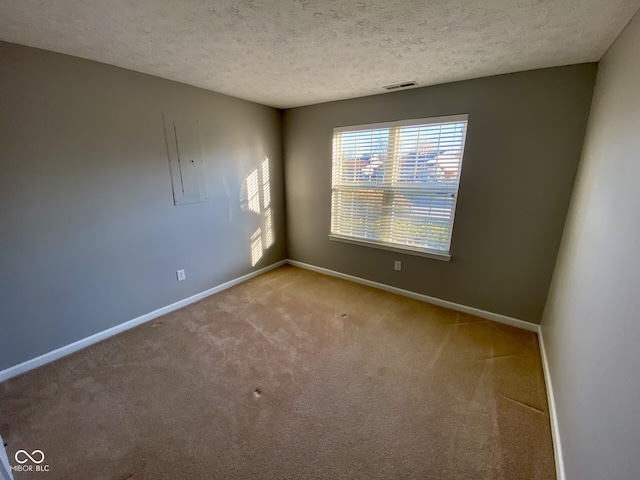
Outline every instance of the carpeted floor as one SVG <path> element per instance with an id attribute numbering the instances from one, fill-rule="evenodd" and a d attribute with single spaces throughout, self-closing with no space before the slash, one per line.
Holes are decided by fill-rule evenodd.
<path id="1" fill-rule="evenodd" d="M 460 479 L 554 480 L 554 463 L 546 396 L 536 334 L 290 266 L 285 266 L 9 381 L 0 384 L 0 428 L 13 466 L 16 450 L 42 450 L 49 472 L 15 473 L 15 479 L 418 479 L 437 480 Z"/>

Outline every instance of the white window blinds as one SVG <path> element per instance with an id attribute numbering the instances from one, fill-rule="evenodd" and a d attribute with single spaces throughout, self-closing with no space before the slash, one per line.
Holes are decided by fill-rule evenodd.
<path id="1" fill-rule="evenodd" d="M 331 238 L 339 240 L 353 241 L 374 246 L 399 248 L 427 254 L 449 255 L 450 244 L 467 127 L 467 115 L 367 125 L 335 128 L 333 141 Z"/>

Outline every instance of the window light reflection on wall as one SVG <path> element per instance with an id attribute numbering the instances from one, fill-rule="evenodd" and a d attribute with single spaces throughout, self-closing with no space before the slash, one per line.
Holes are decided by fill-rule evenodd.
<path id="1" fill-rule="evenodd" d="M 272 216 L 270 188 L 269 166 L 270 166 L 268 157 L 265 157 L 260 166 L 252 170 L 245 178 L 244 192 L 246 192 L 246 209 L 258 215 L 260 225 L 252 234 L 250 240 L 250 250 L 252 266 L 255 266 L 264 255 L 264 251 L 273 245 L 275 241 Z"/>

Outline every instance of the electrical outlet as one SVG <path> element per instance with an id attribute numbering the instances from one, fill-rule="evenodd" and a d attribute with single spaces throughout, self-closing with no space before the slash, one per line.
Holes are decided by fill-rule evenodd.
<path id="1" fill-rule="evenodd" d="M 184 280 L 186 279 L 185 270 L 183 269 L 176 271 L 177 277 L 177 279 L 179 282 Z"/>
<path id="2" fill-rule="evenodd" d="M 401 271 L 402 266 L 402 262 L 398 260 L 397 259 L 394 263 L 394 270 L 397 271 Z"/>

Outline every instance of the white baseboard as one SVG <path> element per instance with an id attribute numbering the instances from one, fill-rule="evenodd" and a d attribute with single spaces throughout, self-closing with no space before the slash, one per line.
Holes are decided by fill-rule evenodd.
<path id="1" fill-rule="evenodd" d="M 538 332 L 538 338 L 540 349 L 542 365 L 547 393 L 550 420 L 553 443 L 556 472 L 557 480 L 566 480 L 563 456 L 555 399 L 545 346 L 541 327 Z"/>
<path id="2" fill-rule="evenodd" d="M 9 461 L 4 446 L 4 442 L 0 434 L 0 480 L 13 480 L 13 477 Z"/>
<path id="3" fill-rule="evenodd" d="M 429 296 L 390 286 L 358 277 L 345 274 L 324 268 L 292 260 L 287 260 L 288 264 L 320 273 L 347 280 L 407 297 L 470 314 L 483 318 L 537 333 L 539 329 L 538 325 L 528 322 L 500 314 L 494 313 Z"/>
<path id="4" fill-rule="evenodd" d="M 4 381 L 38 367 L 53 361 L 139 325 L 198 301 L 204 298 L 229 288 L 266 272 L 284 265 L 287 261 L 284 260 L 237 278 L 192 296 L 120 324 L 77 341 L 4 370 L 0 371 L 0 382 Z"/>

